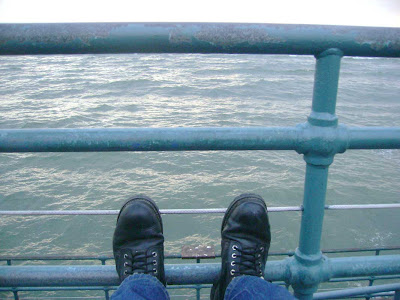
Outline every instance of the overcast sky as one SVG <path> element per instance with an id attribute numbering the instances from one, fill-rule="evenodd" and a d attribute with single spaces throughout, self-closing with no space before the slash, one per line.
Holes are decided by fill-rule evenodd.
<path id="1" fill-rule="evenodd" d="M 400 0 L 263 0 L 148 0 L 109 0 L 105 1 L 99 0 L 0 0 L 0 22 L 22 22 L 26 23 L 35 22 L 231 22 L 317 24 L 373 26 L 381 26 L 400 27 Z"/>

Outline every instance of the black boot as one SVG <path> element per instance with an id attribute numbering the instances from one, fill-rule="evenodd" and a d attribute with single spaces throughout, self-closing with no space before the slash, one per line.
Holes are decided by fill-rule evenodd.
<path id="1" fill-rule="evenodd" d="M 135 273 L 143 273 L 152 275 L 159 279 L 162 284 L 166 285 L 164 266 L 164 242 L 162 220 L 159 210 L 155 203 L 149 198 L 145 196 L 136 196 L 126 202 L 120 211 L 117 221 L 117 223 L 113 238 L 113 251 L 116 264 L 116 268 L 121 282 L 127 277 Z"/>
<path id="2" fill-rule="evenodd" d="M 257 276 L 263 278 L 265 266 L 270 245 L 271 236 L 266 204 L 260 195 L 252 194 L 243 194 L 233 200 L 226 212 L 222 223 L 221 236 L 222 234 L 221 248 L 222 246 L 221 254 L 222 266 L 220 276 L 218 282 L 214 284 L 211 293 L 211 300 L 219 300 L 224 298 L 225 290 L 234 277 L 245 275 Z"/>

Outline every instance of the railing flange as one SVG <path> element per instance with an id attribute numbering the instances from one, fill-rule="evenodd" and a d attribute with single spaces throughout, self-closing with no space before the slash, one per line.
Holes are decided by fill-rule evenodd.
<path id="1" fill-rule="evenodd" d="M 330 262 L 327 256 L 321 254 L 323 253 L 321 252 L 315 255 L 305 255 L 297 248 L 293 257 L 287 258 L 287 266 L 288 270 L 285 282 L 293 287 L 297 297 L 301 295 L 301 300 L 316 292 L 320 283 L 331 280 L 331 275 Z"/>

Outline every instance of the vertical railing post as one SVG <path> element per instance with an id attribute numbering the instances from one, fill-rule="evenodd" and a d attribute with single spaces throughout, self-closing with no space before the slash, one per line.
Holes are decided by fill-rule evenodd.
<path id="1" fill-rule="evenodd" d="M 109 292 L 109 291 L 106 287 L 104 291 L 105 293 L 105 300 L 109 300 L 110 299 Z"/>
<path id="2" fill-rule="evenodd" d="M 337 128 L 337 118 L 335 114 L 336 102 L 341 58 L 343 54 L 339 49 L 328 49 L 317 56 L 313 97 L 312 110 L 304 129 L 305 134 L 309 137 L 300 152 L 304 154 L 304 158 L 306 162 L 306 170 L 303 205 L 304 209 L 302 215 L 299 246 L 296 250 L 290 272 L 291 276 L 290 281 L 294 289 L 296 297 L 300 299 L 312 299 L 314 293 L 318 288 L 319 283 L 329 279 L 329 271 L 324 263 L 325 259 L 320 248 L 328 175 L 328 169 L 333 160 L 334 154 L 341 151 L 337 141 L 333 137 Z"/>
<path id="3" fill-rule="evenodd" d="M 395 293 L 393 300 L 400 300 L 400 290 L 396 290 Z"/>
<path id="4" fill-rule="evenodd" d="M 200 287 L 200 285 L 197 285 L 196 290 L 196 300 L 200 300 L 201 296 Z M 201 263 L 200 258 L 196 258 L 196 263 L 200 263 L 200 261 Z"/>
<path id="5" fill-rule="evenodd" d="M 15 290 L 13 291 L 14 299 L 15 300 L 19 300 L 19 295 L 17 290 Z"/>

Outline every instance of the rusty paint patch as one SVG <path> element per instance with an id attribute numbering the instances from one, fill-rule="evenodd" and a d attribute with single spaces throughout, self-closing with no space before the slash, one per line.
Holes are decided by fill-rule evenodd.
<path id="1" fill-rule="evenodd" d="M 209 43 L 214 46 L 220 46 L 224 47 L 229 46 L 233 46 L 239 44 L 245 44 L 253 45 L 263 43 L 280 43 L 285 41 L 280 38 L 274 37 L 267 33 L 265 29 L 249 26 L 222 25 L 218 26 L 203 26 L 199 32 L 194 37 L 200 41 Z"/>
<path id="2" fill-rule="evenodd" d="M 380 51 L 384 49 L 400 50 L 400 41 L 399 37 L 398 32 L 396 32 L 390 28 L 380 29 L 371 28 L 366 33 L 361 32 L 355 37 L 355 41 L 361 45 L 367 45 L 372 49 L 376 51 Z"/>
<path id="3" fill-rule="evenodd" d="M 66 44 L 75 41 L 80 41 L 85 45 L 90 45 L 91 40 L 99 38 L 107 38 L 112 30 L 123 26 L 127 26 L 126 24 L 118 23 L 106 23 L 98 24 L 82 23 L 80 24 L 76 23 L 74 24 L 5 24 L 0 27 L 0 45 L 3 45 L 8 42 L 19 43 L 26 43 L 24 42 L 36 43 Z"/>
<path id="4" fill-rule="evenodd" d="M 169 36 L 169 42 L 173 44 L 191 43 L 192 41 L 191 37 L 184 33 L 181 28 L 175 27 L 170 31 Z"/>

